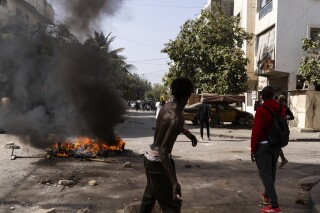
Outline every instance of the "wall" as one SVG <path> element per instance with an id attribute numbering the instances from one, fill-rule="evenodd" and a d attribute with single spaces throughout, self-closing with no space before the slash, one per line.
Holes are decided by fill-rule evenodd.
<path id="1" fill-rule="evenodd" d="M 25 0 L 25 1 L 34 6 L 39 13 L 46 17 L 53 22 L 54 20 L 54 11 L 52 7 L 47 1 L 48 0 Z"/>
<path id="2" fill-rule="evenodd" d="M 302 44 L 301 40 L 305 37 L 308 37 L 308 25 L 315 25 L 320 26 L 320 20 L 319 16 L 320 6 L 320 1 L 308 0 L 279 0 L 278 11 L 277 25 L 276 56 L 276 69 L 280 71 L 288 72 L 290 73 L 288 89 L 292 90 L 296 89 L 296 77 L 300 64 L 301 58 L 303 53 L 302 48 Z"/>
<path id="3" fill-rule="evenodd" d="M 49 21 L 53 22 L 54 20 L 54 11 L 51 5 L 46 3 L 46 1 L 42 0 L 25 0 L 27 1 L 21 0 L 11 0 L 7 2 L 7 8 L 0 6 L 0 20 L 5 20 L 4 24 L 5 24 L 9 16 L 13 16 L 16 15 L 16 8 L 20 9 L 25 20 L 34 25 L 38 23 L 46 23 Z M 31 7 L 26 7 L 26 3 L 31 5 Z M 27 21 L 26 16 L 28 16 L 28 20 Z M 31 8 L 34 7 L 34 9 Z"/>
<path id="4" fill-rule="evenodd" d="M 315 131 L 320 131 L 320 91 L 302 90 L 297 90 L 295 91 L 291 91 L 290 94 L 289 101 L 288 105 L 292 111 L 295 117 L 294 121 L 290 121 L 290 126 L 297 127 L 303 129 L 312 129 Z"/>
<path id="5" fill-rule="evenodd" d="M 256 2 L 255 0 L 238 0 L 234 1 L 234 16 L 236 16 L 240 14 L 240 26 L 245 29 L 248 33 L 254 33 L 255 26 Z M 250 92 L 256 90 L 257 88 L 258 80 L 257 76 L 254 75 L 254 50 L 255 46 L 254 44 L 254 40 L 253 40 L 248 43 L 246 42 L 245 41 L 242 48 L 244 52 L 246 57 L 250 60 L 246 68 L 246 72 L 249 78 L 247 82 L 248 86 L 248 93 L 245 93 L 246 99 L 246 105 L 249 101 L 250 102 L 254 103 L 255 100 L 253 100 L 251 94 L 250 96 Z M 253 104 L 252 106 L 244 105 L 243 109 L 249 112 L 254 114 Z"/>
<path id="6" fill-rule="evenodd" d="M 259 15 L 258 11 L 256 14 L 255 21 L 255 35 L 257 35 L 261 34 L 261 33 L 275 24 L 277 19 L 277 0 L 273 0 L 273 10 L 260 19 L 259 20 Z"/>

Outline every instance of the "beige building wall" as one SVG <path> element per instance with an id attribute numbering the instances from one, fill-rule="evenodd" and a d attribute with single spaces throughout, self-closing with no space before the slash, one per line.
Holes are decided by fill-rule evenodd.
<path id="1" fill-rule="evenodd" d="M 292 91 L 291 90 L 289 98 L 290 97 L 288 105 L 292 111 L 295 116 L 295 119 L 288 124 L 293 127 L 297 127 L 301 129 L 311 129 L 315 131 L 320 131 L 320 91 L 302 90 L 295 90 L 297 91 Z"/>
<path id="2" fill-rule="evenodd" d="M 233 16 L 234 6 L 234 0 L 208 0 L 204 8 L 204 9 L 208 9 L 212 10 L 212 8 L 211 8 L 214 2 L 218 4 L 219 6 L 220 4 L 221 10 L 222 12 L 227 15 L 232 16 Z"/>
<path id="3" fill-rule="evenodd" d="M 54 11 L 51 5 L 46 2 L 48 1 L 44 0 L 6 0 L 1 1 L 6 3 L 0 4 L 0 20 L 1 24 L 5 24 L 7 23 L 9 18 L 15 16 L 19 16 L 25 21 L 33 25 L 35 25 L 39 23 L 53 23 L 54 19 Z"/>
<path id="4" fill-rule="evenodd" d="M 254 37 L 253 40 L 249 42 L 244 43 L 242 48 L 245 54 L 245 57 L 249 58 L 249 63 L 247 64 L 246 71 L 248 78 L 247 85 L 249 90 L 245 94 L 246 98 L 244 110 L 249 112 L 253 114 L 255 113 L 254 108 L 254 103 L 258 100 L 258 96 L 256 92 L 252 92 L 257 90 L 258 84 L 258 77 L 254 73 L 255 65 L 254 61 L 255 55 L 254 56 L 255 48 Z M 234 3 L 234 16 L 240 17 L 240 26 L 245 29 L 249 33 L 253 33 L 254 35 L 255 30 L 255 26 L 256 4 L 256 0 L 235 0 Z"/>

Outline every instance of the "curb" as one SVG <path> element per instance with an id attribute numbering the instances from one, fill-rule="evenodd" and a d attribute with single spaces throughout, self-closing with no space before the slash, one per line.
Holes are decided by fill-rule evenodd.
<path id="1" fill-rule="evenodd" d="M 320 182 L 319 182 L 314 186 L 313 186 L 310 192 L 309 198 L 310 202 L 311 210 L 312 208 L 312 213 L 320 213 Z"/>
<path id="2" fill-rule="evenodd" d="M 320 138 L 292 138 L 288 140 L 293 142 L 297 141 L 305 141 L 316 142 L 320 142 Z"/>
<path id="3" fill-rule="evenodd" d="M 234 139 L 249 140 L 251 139 L 251 137 L 243 136 L 236 136 L 221 134 L 210 134 L 211 137 L 215 137 L 226 138 Z M 289 142 L 299 142 L 303 141 L 308 142 L 320 142 L 320 138 L 291 138 L 290 137 Z M 196 133 L 192 131 L 192 133 L 196 135 L 200 135 L 200 133 L 196 132 Z"/>

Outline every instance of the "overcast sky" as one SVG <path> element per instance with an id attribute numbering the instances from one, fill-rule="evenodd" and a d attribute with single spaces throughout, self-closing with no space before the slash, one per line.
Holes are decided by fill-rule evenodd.
<path id="1" fill-rule="evenodd" d="M 135 65 L 137 69 L 134 71 L 151 82 L 152 84 L 157 83 L 162 83 L 162 78 L 165 72 L 167 72 L 169 59 L 167 55 L 159 52 L 170 39 L 174 39 L 180 30 L 180 27 L 189 19 L 195 19 L 199 14 L 208 0 L 124 0 L 121 6 L 113 16 L 103 16 L 100 21 L 100 27 L 96 27 L 98 31 L 102 30 L 106 36 L 111 32 L 116 38 L 113 44 L 113 48 L 125 48 L 125 51 L 121 54 L 127 57 L 127 63 Z M 62 7 L 58 5 L 59 0 L 48 0 L 52 3 L 57 14 L 57 18 L 63 18 Z M 111 1 L 119 1 L 117 0 L 108 0 Z"/>

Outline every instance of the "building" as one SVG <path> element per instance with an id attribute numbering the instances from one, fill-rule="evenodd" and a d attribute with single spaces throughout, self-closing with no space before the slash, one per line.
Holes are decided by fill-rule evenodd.
<path id="1" fill-rule="evenodd" d="M 203 8 L 212 10 L 213 1 L 214 2 L 218 3 L 221 7 L 223 13 L 232 16 L 238 16 L 240 19 L 240 23 L 241 27 L 245 29 L 248 32 L 254 34 L 255 30 L 256 1 L 254 0 L 208 0 L 207 5 Z M 254 41 L 249 42 L 245 42 L 243 46 L 243 50 L 245 54 L 245 57 L 249 59 L 249 63 L 246 68 L 247 70 L 248 79 L 247 83 L 248 87 L 248 91 L 245 93 L 246 99 L 243 109 L 249 112 L 254 114 L 254 103 L 255 99 L 258 95 L 256 91 L 258 87 L 258 78 L 254 72 L 255 68 L 254 59 L 254 52 L 255 50 Z"/>
<path id="2" fill-rule="evenodd" d="M 0 0 L 0 24 L 6 25 L 13 17 L 20 18 L 28 23 L 32 25 L 42 24 L 53 23 L 54 19 L 54 11 L 52 6 L 45 0 Z"/>
<path id="3" fill-rule="evenodd" d="M 285 94 L 288 98 L 288 103 L 295 115 L 295 120 L 290 122 L 290 126 L 306 129 L 320 130 L 320 123 L 315 121 L 320 120 L 320 103 L 319 105 L 320 92 L 309 90 L 313 87 L 309 86 L 308 91 L 304 90 L 302 78 L 298 71 L 303 54 L 302 45 L 302 39 L 306 37 L 312 38 L 317 32 L 320 32 L 320 1 L 308 0 L 239 0 L 235 2 L 235 10 L 234 15 L 240 15 L 243 26 L 249 32 L 254 32 L 255 36 L 254 45 L 254 57 L 246 52 L 248 58 L 254 62 L 254 72 L 258 79 L 256 91 L 252 90 L 252 102 L 258 101 L 259 93 L 265 85 L 269 85 L 275 87 L 278 95 Z M 255 16 L 254 20 L 249 21 L 252 12 L 251 7 L 255 9 Z M 250 27 L 252 23 L 255 27 Z"/>
<path id="4" fill-rule="evenodd" d="M 254 40 L 250 42 L 245 42 L 243 46 L 243 50 L 246 58 L 248 58 L 249 62 L 246 69 L 247 69 L 248 81 L 247 80 L 248 90 L 245 94 L 246 98 L 244 109 L 250 113 L 254 114 L 254 104 L 257 99 L 258 95 L 257 91 L 258 85 L 258 77 L 254 74 L 255 68 L 254 58 L 255 50 Z M 256 0 L 238 0 L 234 2 L 234 16 L 240 17 L 240 26 L 245 29 L 249 33 L 255 33 L 255 27 L 256 5 Z"/>
<path id="5" fill-rule="evenodd" d="M 16 23 L 16 21 L 26 23 L 31 26 L 35 26 L 38 24 L 52 24 L 54 21 L 54 11 L 51 5 L 47 3 L 47 0 L 0 0 L 0 27 L 9 23 Z M 8 76 L 4 71 L 0 63 L 0 96 L 1 98 L 6 96 L 6 87 L 8 80 Z"/>
<path id="6" fill-rule="evenodd" d="M 234 6 L 234 0 L 208 0 L 204 8 L 205 9 L 213 10 L 212 9 L 212 7 L 214 2 L 218 4 L 220 6 L 223 13 L 230 16 L 233 16 L 234 10 L 233 12 Z"/>

